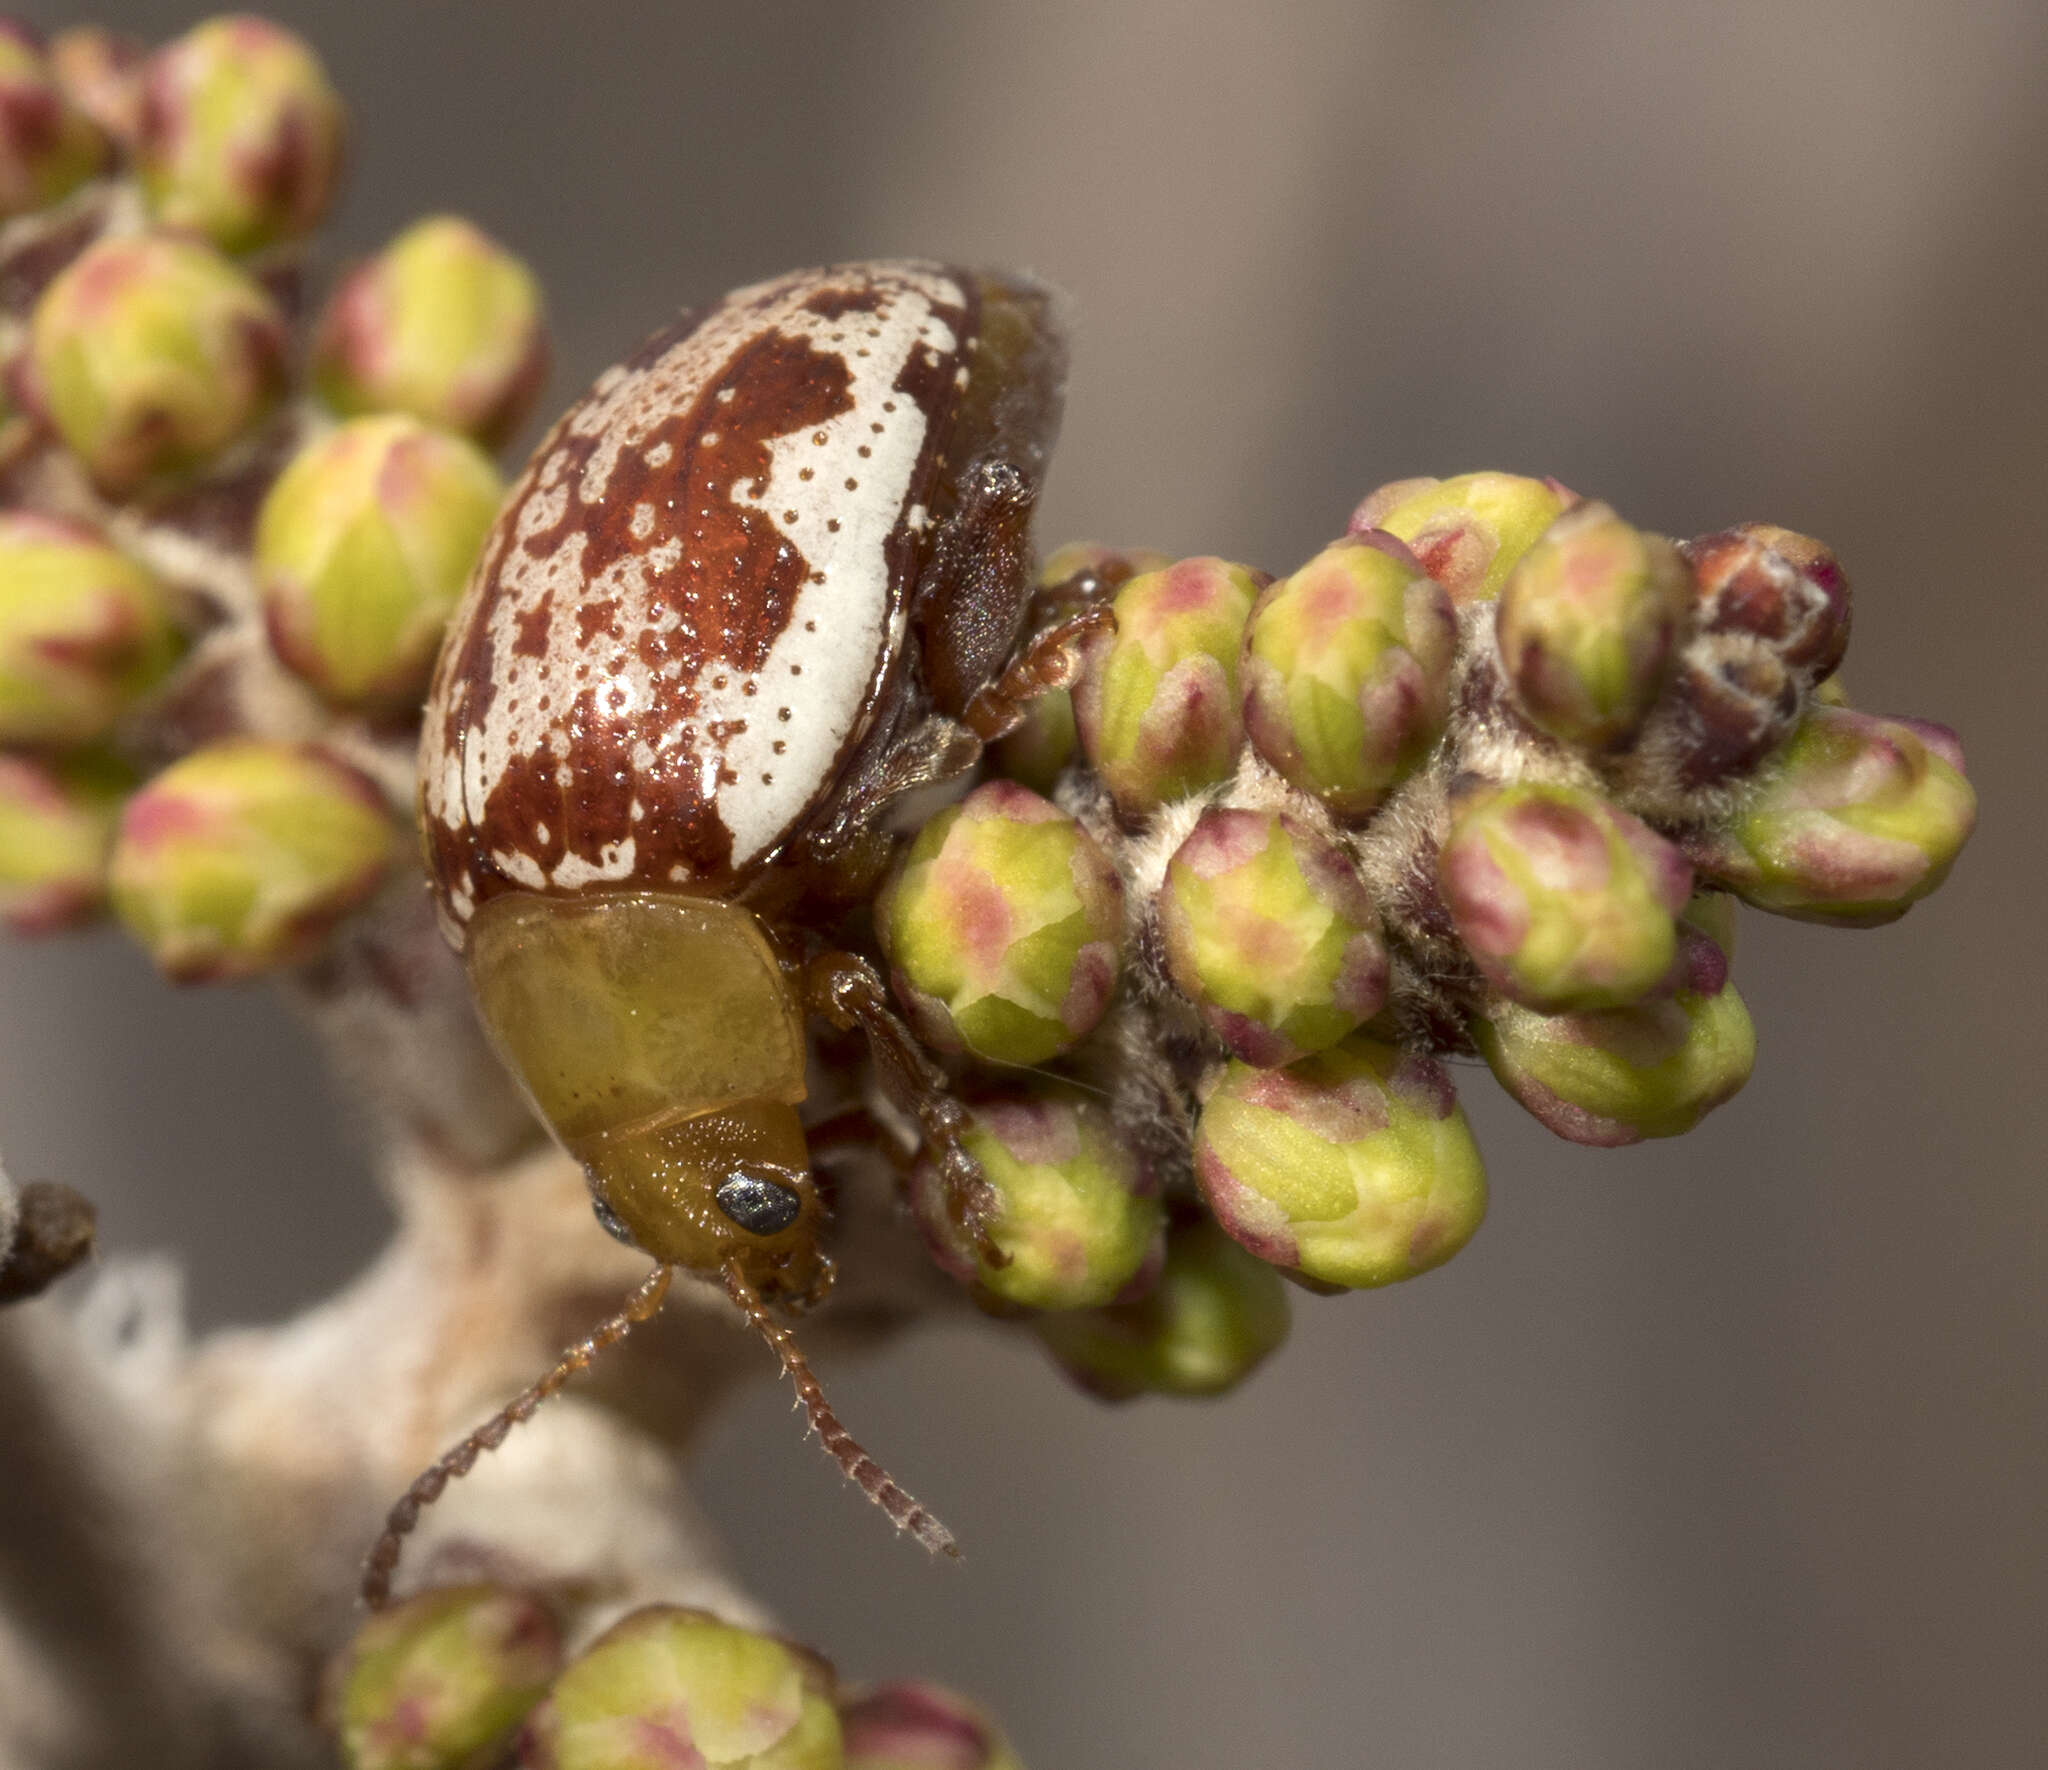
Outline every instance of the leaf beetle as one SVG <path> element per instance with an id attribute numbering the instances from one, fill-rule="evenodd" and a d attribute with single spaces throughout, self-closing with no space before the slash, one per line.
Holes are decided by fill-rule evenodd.
<path id="1" fill-rule="evenodd" d="M 880 1087 L 919 1124 L 964 1222 L 973 1224 L 979 1171 L 958 1140 L 966 1118 L 866 961 L 823 935 L 874 893 L 899 841 L 890 816 L 905 795 L 965 775 L 1036 694 L 1067 681 L 1105 611 L 1088 607 L 1026 639 L 1033 514 L 1060 415 L 1066 356 L 1056 298 L 1023 276 L 899 260 L 795 272 L 682 315 L 596 382 L 545 437 L 502 508 L 441 651 L 421 730 L 420 809 L 428 871 L 443 931 L 465 958 L 484 1025 L 544 1122 L 586 1171 L 599 1220 L 658 1264 L 623 1310 L 413 1484 L 369 1558 L 364 1595 L 379 1604 L 418 1511 L 592 1357 L 656 1311 L 676 1268 L 718 1278 L 784 1362 L 829 1452 L 898 1525 L 954 1554 L 952 1538 L 840 1428 L 774 1308 L 801 1309 L 824 1294 L 832 1274 L 801 1116 L 809 1016 L 864 1034 Z"/>

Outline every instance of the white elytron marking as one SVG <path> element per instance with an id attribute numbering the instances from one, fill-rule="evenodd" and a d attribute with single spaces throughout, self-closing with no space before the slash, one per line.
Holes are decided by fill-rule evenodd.
<path id="1" fill-rule="evenodd" d="M 602 500 L 623 456 L 665 464 L 670 447 L 646 440 L 661 423 L 694 404 L 743 345 L 772 329 L 845 363 L 851 409 L 770 441 L 766 480 L 713 491 L 755 510 L 808 561 L 810 571 L 760 671 L 752 676 L 714 660 L 695 680 L 696 717 L 666 730 L 636 727 L 633 766 L 694 769 L 732 837 L 731 864 L 740 867 L 770 849 L 819 797 L 893 647 L 902 643 L 901 611 L 891 631 L 886 543 L 902 509 L 929 428 L 923 410 L 894 386 L 914 354 L 943 358 L 960 344 L 936 308 L 966 304 L 957 282 L 927 264 L 885 263 L 790 277 L 736 292 L 652 365 L 624 376 L 608 372 L 570 422 L 569 435 L 597 442 L 576 489 L 585 501 Z M 685 543 L 674 537 L 618 559 L 593 581 L 583 579 L 584 536 L 572 533 L 537 557 L 525 544 L 556 526 L 567 508 L 574 454 L 560 448 L 534 462 L 511 504 L 517 521 L 495 536 L 475 580 L 503 561 L 485 636 L 496 693 L 482 721 L 469 720 L 460 753 L 434 757 L 425 772 L 428 812 L 451 828 L 482 821 L 489 798 L 513 761 L 543 753 L 566 760 L 568 719 L 580 693 L 596 685 L 598 714 L 621 723 L 655 702 L 656 674 L 632 640 L 718 615 L 690 594 Z M 560 889 L 632 875 L 635 843 L 622 831 L 595 867 L 572 855 L 546 881 Z M 615 599 L 622 642 L 578 643 L 578 607 Z M 818 291 L 851 288 L 880 296 L 878 310 L 827 317 L 804 308 Z M 515 650 L 521 623 L 552 593 L 548 634 L 541 656 Z M 633 538 L 652 541 L 653 511 L 630 513 Z M 473 602 L 457 614 L 451 648 L 478 613 Z M 429 709 L 428 742 L 436 743 L 442 708 Z M 682 666 L 671 659 L 659 671 L 673 680 Z"/>

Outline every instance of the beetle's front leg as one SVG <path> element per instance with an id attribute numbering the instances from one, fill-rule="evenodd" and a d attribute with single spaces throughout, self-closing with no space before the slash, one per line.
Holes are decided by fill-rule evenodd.
<path id="1" fill-rule="evenodd" d="M 1044 694 L 1071 686 L 1080 670 L 1086 645 L 1095 637 L 1113 632 L 1116 618 L 1106 602 L 1088 605 L 1035 636 L 1000 676 L 975 693 L 964 711 L 963 722 L 985 745 L 1008 735 L 1022 724 L 1032 703 Z"/>
<path id="2" fill-rule="evenodd" d="M 949 1214 L 960 1228 L 972 1234 L 983 1257 L 993 1266 L 1007 1265 L 1009 1257 L 994 1245 L 988 1226 L 994 1207 L 993 1193 L 979 1163 L 963 1142 L 970 1116 L 943 1074 L 891 1006 L 880 976 L 869 962 L 843 950 L 827 950 L 812 957 L 804 967 L 804 984 L 808 1007 L 840 1030 L 857 1030 L 864 1036 L 884 1096 L 918 1123 L 925 1146 L 938 1166 Z"/>
<path id="3" fill-rule="evenodd" d="M 957 717 L 1003 667 L 1015 648 L 1032 597 L 1030 527 L 1038 492 L 1037 481 L 1005 460 L 984 461 L 964 477 L 957 508 L 937 534 L 931 560 L 917 588 L 915 620 L 926 683 L 937 711 Z"/>

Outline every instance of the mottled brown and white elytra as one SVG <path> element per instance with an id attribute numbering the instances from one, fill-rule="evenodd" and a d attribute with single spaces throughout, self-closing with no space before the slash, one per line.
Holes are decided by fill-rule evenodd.
<path id="1" fill-rule="evenodd" d="M 765 869 L 797 861 L 790 838 L 825 814 L 865 747 L 889 741 L 937 695 L 941 712 L 959 712 L 953 649 L 977 651 L 974 689 L 1008 658 L 1022 586 L 982 586 L 976 598 L 932 578 L 935 563 L 960 571 L 946 528 L 990 518 L 976 483 L 1001 467 L 1018 476 L 1027 520 L 1057 421 L 1063 355 L 1043 291 L 1019 279 L 912 263 L 870 263 L 786 275 L 679 318 L 593 387 L 552 430 L 510 496 L 452 625 L 426 714 L 420 773 L 430 859 L 448 933 L 460 945 L 474 911 L 499 893 L 645 890 L 737 895 Z M 928 630 L 921 603 L 981 617 L 999 602 L 998 634 Z"/>
<path id="2" fill-rule="evenodd" d="M 1048 293 L 1023 277 L 884 261 L 794 273 L 683 316 L 598 380 L 543 441 L 503 508 L 451 625 L 425 712 L 420 759 L 422 825 L 442 929 L 466 957 L 482 1020 L 541 1118 L 586 1171 L 600 1221 L 657 1261 L 657 1276 L 618 1317 L 416 1482 L 373 1551 L 364 1591 L 378 1603 L 418 1510 L 601 1348 L 652 1312 L 676 1267 L 718 1276 L 788 1369 L 828 1450 L 900 1526 L 942 1551 L 952 1540 L 840 1427 L 768 1302 L 799 1309 L 824 1294 L 832 1273 L 802 1119 L 808 1014 L 866 1034 L 879 1083 L 921 1126 L 965 1222 L 977 1220 L 979 1173 L 961 1138 L 967 1117 L 861 957 L 834 949 L 823 933 L 874 886 L 894 847 L 886 815 L 903 794 L 962 774 L 1066 664 L 1059 634 L 1018 647 L 1030 594 L 1030 524 L 1059 416 L 1065 351 Z"/>

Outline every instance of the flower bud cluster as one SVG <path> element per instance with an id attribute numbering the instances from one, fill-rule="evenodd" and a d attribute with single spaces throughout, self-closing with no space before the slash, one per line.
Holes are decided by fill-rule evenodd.
<path id="1" fill-rule="evenodd" d="M 431 1588 L 370 1617 L 326 1670 L 320 1710 L 349 1770 L 475 1770 L 515 1764 L 533 1770 L 865 1770 L 1024 1770 L 1021 1762 L 980 1708 L 945 1688 L 916 1680 L 843 1691 L 830 1664 L 810 1650 L 695 1609 L 655 1604 L 631 1611 L 571 1656 L 558 1604 L 517 1588 L 477 1584 Z"/>
<path id="2" fill-rule="evenodd" d="M 1039 631 L 1090 603 L 1107 612 L 1086 637 L 1072 687 L 1045 694 L 988 754 L 985 780 L 917 837 L 881 896 L 875 931 L 910 1021 L 957 1070 L 989 1196 L 971 1211 L 921 1167 L 911 1197 L 935 1257 L 991 1308 L 1030 1307 L 1037 1335 L 1076 1381 L 1102 1396 L 1211 1393 L 1246 1374 L 1285 1334 L 1284 1276 L 1315 1291 L 1381 1286 L 1442 1264 L 1472 1236 L 1486 1210 L 1486 1177 L 1443 1060 L 1477 1054 L 1539 1123 L 1582 1145 L 1613 1146 L 1684 1133 L 1748 1079 L 1756 1035 L 1730 979 L 1735 903 L 1851 927 L 1890 920 L 1941 883 L 1970 831 L 1975 805 L 1955 738 L 1940 726 L 1854 712 L 1831 683 L 1849 632 L 1847 578 L 1819 542 L 1758 523 L 1675 544 L 1546 478 L 1480 473 L 1393 483 L 1361 501 L 1344 536 L 1281 579 L 1230 561 L 1067 547 L 1041 573 Z"/>
<path id="3" fill-rule="evenodd" d="M 504 491 L 491 456 L 527 419 L 548 359 L 541 296 L 527 267 L 468 222 L 446 214 L 421 220 L 338 280 L 323 304 L 306 302 L 306 251 L 339 190 L 347 119 L 317 55 L 296 34 L 263 18 L 238 13 L 205 20 L 155 49 L 93 25 L 42 37 L 0 21 L 0 306 L 0 898 L 0 921 L 25 934 L 75 925 L 110 904 L 171 977 L 234 978 L 315 957 L 328 931 L 385 877 L 411 809 L 400 771 L 436 649 Z"/>

